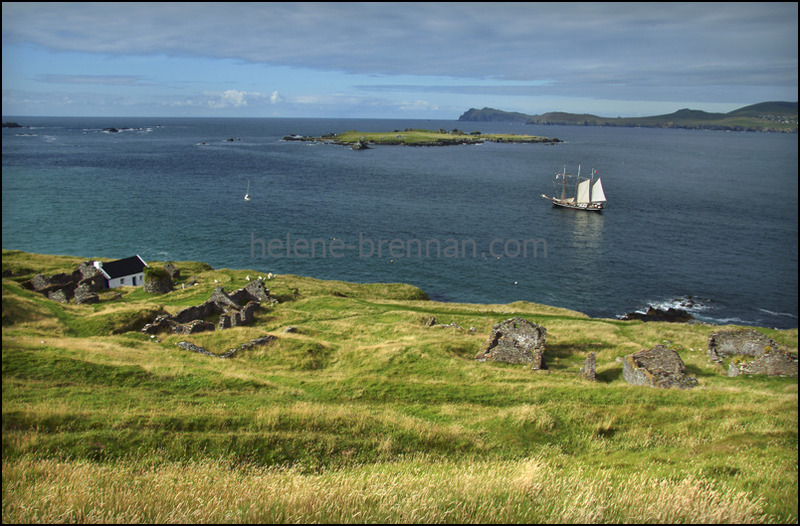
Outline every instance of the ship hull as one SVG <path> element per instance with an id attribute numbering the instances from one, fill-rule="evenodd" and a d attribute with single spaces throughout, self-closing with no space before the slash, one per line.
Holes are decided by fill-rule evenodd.
<path id="1" fill-rule="evenodd" d="M 586 211 L 590 211 L 601 212 L 604 208 L 604 203 L 598 202 L 583 204 L 577 204 L 573 202 L 568 202 L 562 201 L 556 198 L 546 197 L 548 196 L 542 196 L 551 201 L 554 207 L 564 208 L 568 209 Z"/>

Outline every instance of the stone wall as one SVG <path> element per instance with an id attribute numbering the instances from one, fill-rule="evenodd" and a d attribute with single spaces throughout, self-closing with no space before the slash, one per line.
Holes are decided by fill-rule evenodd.
<path id="1" fill-rule="evenodd" d="M 777 376 L 798 377 L 798 358 L 785 351 L 778 349 L 774 349 L 749 362 L 733 362 L 729 364 L 728 373 L 729 378 L 741 375 L 762 375 Z"/>
<path id="2" fill-rule="evenodd" d="M 734 355 L 744 355 L 757 357 L 772 349 L 776 349 L 780 346 L 775 341 L 758 331 L 751 329 L 732 330 L 720 331 L 710 335 L 707 354 L 710 360 L 721 363 L 724 358 Z"/>
<path id="3" fill-rule="evenodd" d="M 586 360 L 585 364 L 580 370 L 580 374 L 584 379 L 592 381 L 596 381 L 596 355 L 594 352 L 590 352 Z"/>
<path id="4" fill-rule="evenodd" d="M 662 345 L 657 345 L 652 349 L 639 351 L 623 358 L 623 378 L 632 385 L 660 388 L 670 388 L 674 387 L 687 389 L 697 386 L 697 378 L 686 375 L 685 365 L 677 352 Z"/>
<path id="5" fill-rule="evenodd" d="M 214 324 L 208 322 L 196 323 L 218 313 L 219 319 L 216 329 L 220 329 L 252 324 L 255 312 L 261 307 L 262 302 L 277 303 L 277 300 L 270 295 L 262 280 L 256 280 L 230 294 L 226 293 L 223 287 L 217 286 L 212 292 L 207 301 L 201 304 L 184 308 L 173 316 L 165 315 L 158 318 L 152 323 L 145 326 L 141 331 L 147 334 L 154 335 L 160 332 L 189 333 L 204 330 L 215 330 Z M 248 302 L 242 308 L 239 303 Z"/>
<path id="6" fill-rule="evenodd" d="M 476 359 L 484 361 L 488 360 L 516 364 L 531 364 L 532 369 L 537 370 L 546 368 L 544 357 L 546 333 L 546 328 L 519 317 L 514 317 L 495 325 L 489 338 L 484 344 Z"/>
<path id="7" fill-rule="evenodd" d="M 728 365 L 728 376 L 751 375 L 760 374 L 774 376 L 798 377 L 798 364 L 797 357 L 780 348 L 778 343 L 760 332 L 752 329 L 740 329 L 716 332 L 710 337 L 707 354 L 710 361 L 721 364 L 725 358 L 733 357 L 735 359 Z"/>

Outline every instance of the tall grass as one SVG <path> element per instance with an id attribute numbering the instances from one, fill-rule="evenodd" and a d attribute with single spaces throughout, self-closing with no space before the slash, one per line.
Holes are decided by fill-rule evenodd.
<path id="1" fill-rule="evenodd" d="M 778 517 L 765 514 L 763 500 L 707 479 L 681 475 L 661 476 L 645 472 L 618 474 L 603 468 L 586 468 L 557 453 L 547 452 L 531 458 L 509 461 L 430 461 L 421 456 L 380 465 L 366 465 L 311 474 L 284 467 L 240 467 L 209 459 L 169 464 L 143 469 L 132 463 L 101 465 L 85 461 L 65 462 L 27 459 L 3 464 L 3 516 L 5 522 L 78 523 L 226 523 L 237 522 L 286 523 L 592 523 L 615 522 L 640 523 L 752 523 L 796 521 L 796 517 Z"/>

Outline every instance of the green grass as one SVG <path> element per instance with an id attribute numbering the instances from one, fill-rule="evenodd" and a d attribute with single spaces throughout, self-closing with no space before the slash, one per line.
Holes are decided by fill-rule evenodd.
<path id="1" fill-rule="evenodd" d="M 267 286 L 282 302 L 259 312 L 251 326 L 194 335 L 149 337 L 131 328 L 158 312 L 172 312 L 206 300 L 216 284 L 233 291 L 261 271 L 218 269 L 191 262 L 176 263 L 183 277 L 173 292 L 159 296 L 124 287 L 120 298 L 93 305 L 61 305 L 22 288 L 19 282 L 37 273 L 71 271 L 82 259 L 3 251 L 3 269 L 14 269 L 13 277 L 3 279 L 3 522 L 702 522 L 797 522 L 797 378 L 727 377 L 723 368 L 706 360 L 707 338 L 721 327 L 597 319 L 567 310 L 522 302 L 505 305 L 432 303 L 418 288 L 400 284 L 352 284 L 279 274 Z M 473 360 L 493 325 L 516 314 L 547 327 L 546 373 L 524 367 Z M 668 341 L 700 382 L 694 390 L 659 390 L 627 385 L 615 358 Z M 266 333 L 277 337 L 273 343 L 223 360 L 185 351 L 174 344 L 185 339 L 219 354 Z M 598 382 L 583 381 L 577 374 L 590 350 L 597 355 Z M 796 353 L 798 331 L 760 330 Z M 429 317 L 465 328 L 424 326 Z M 198 285 L 180 288 L 194 278 Z"/>
<path id="2" fill-rule="evenodd" d="M 387 145 L 424 146 L 438 146 L 468 144 L 479 144 L 485 142 L 545 143 L 558 142 L 558 139 L 530 135 L 514 134 L 485 134 L 478 132 L 468 133 L 458 130 L 449 131 L 443 130 L 436 131 L 421 129 L 407 129 L 402 131 L 398 130 L 387 132 L 362 132 L 353 130 L 344 132 L 317 140 L 332 140 L 335 144 L 352 145 L 362 140 L 368 144 Z"/>

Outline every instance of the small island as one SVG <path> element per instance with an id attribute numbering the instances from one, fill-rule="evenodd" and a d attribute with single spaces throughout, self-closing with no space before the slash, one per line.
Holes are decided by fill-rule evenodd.
<path id="1" fill-rule="evenodd" d="M 390 132 L 362 132 L 353 130 L 340 133 L 333 133 L 318 137 L 314 137 L 295 135 L 287 135 L 282 139 L 288 141 L 303 141 L 322 142 L 364 149 L 366 145 L 436 146 L 469 145 L 481 144 L 485 142 L 512 143 L 537 143 L 554 144 L 562 141 L 557 138 L 552 138 L 530 135 L 507 133 L 509 134 L 486 134 L 476 131 L 469 133 L 456 129 L 450 131 L 441 129 L 435 131 L 422 129 L 407 129 L 401 130 L 394 130 Z"/>

